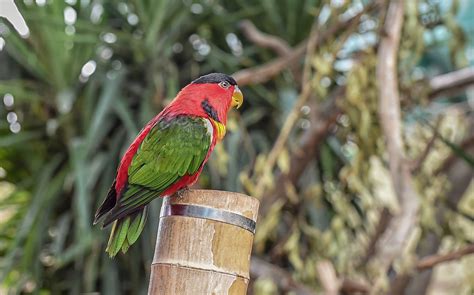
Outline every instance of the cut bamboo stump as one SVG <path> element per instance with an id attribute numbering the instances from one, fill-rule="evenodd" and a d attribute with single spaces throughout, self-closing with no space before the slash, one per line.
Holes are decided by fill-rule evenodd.
<path id="1" fill-rule="evenodd" d="M 192 295 L 211 294 L 241 295 L 246 294 L 249 278 L 249 272 L 251 252 L 259 203 L 257 199 L 242 194 L 222 191 L 206 190 L 191 190 L 184 193 L 182 197 L 174 196 L 165 198 L 162 207 L 154 258 L 152 264 L 148 294 L 188 294 Z"/>

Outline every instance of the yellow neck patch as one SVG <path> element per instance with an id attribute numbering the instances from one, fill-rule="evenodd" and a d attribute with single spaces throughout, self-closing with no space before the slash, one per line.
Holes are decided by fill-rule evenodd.
<path id="1" fill-rule="evenodd" d="M 216 130 L 217 138 L 219 141 L 223 139 L 226 133 L 226 129 L 225 125 L 210 118 L 211 121 L 213 125 Z"/>

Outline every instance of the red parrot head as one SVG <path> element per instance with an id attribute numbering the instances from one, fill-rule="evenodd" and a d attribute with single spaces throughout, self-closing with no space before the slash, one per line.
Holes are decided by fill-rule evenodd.
<path id="1" fill-rule="evenodd" d="M 227 120 L 227 113 L 231 107 L 239 108 L 243 102 L 243 95 L 234 79 L 226 74 L 218 73 L 212 73 L 200 77 L 192 82 L 181 90 L 175 98 L 166 109 L 166 113 L 173 115 L 191 115 L 203 117 L 211 119 L 216 122 L 225 125 Z"/>

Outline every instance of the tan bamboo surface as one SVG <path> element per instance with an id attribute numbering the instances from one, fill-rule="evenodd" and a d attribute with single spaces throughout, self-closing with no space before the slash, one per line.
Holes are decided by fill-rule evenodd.
<path id="1" fill-rule="evenodd" d="M 241 295 L 246 294 L 249 278 L 250 258 L 254 234 L 244 228 L 223 222 L 201 218 L 171 215 L 160 218 L 157 241 L 151 271 L 148 294 L 197 294 L 220 294 Z M 170 205 L 194 205 L 212 208 L 235 213 L 256 221 L 258 213 L 259 200 L 243 194 L 223 191 L 207 190 L 189 190 L 182 197 L 176 196 L 164 198 L 163 207 Z"/>

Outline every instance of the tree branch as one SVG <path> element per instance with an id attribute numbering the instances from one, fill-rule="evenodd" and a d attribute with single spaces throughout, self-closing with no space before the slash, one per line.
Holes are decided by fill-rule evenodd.
<path id="1" fill-rule="evenodd" d="M 291 64 L 298 62 L 305 52 L 306 48 L 306 41 L 304 41 L 295 48 L 291 53 L 286 56 L 278 58 L 272 61 L 262 65 L 251 68 L 241 70 L 237 72 L 232 75 L 240 86 L 251 84 L 260 84 L 266 82 L 285 69 Z"/>
<path id="2" fill-rule="evenodd" d="M 340 291 L 344 294 L 350 293 L 348 294 L 354 293 L 358 294 L 362 293 L 364 294 L 369 292 L 370 288 L 368 284 L 364 282 L 360 282 L 352 280 L 344 279 L 343 280 L 340 289 Z"/>
<path id="3" fill-rule="evenodd" d="M 435 131 L 434 131 L 432 136 L 426 145 L 425 148 L 420 156 L 415 160 L 411 163 L 411 171 L 414 175 L 415 174 L 419 172 L 424 162 L 429 154 L 435 143 L 438 136 L 438 132 L 437 131 L 442 120 L 438 119 L 435 126 L 434 127 Z"/>
<path id="4" fill-rule="evenodd" d="M 372 256 L 376 254 L 376 249 L 378 241 L 385 231 L 390 223 L 391 218 L 393 217 L 390 212 L 388 208 L 383 208 L 380 213 L 376 227 L 374 232 L 370 239 L 364 256 L 358 264 L 359 267 L 364 265 L 368 263 Z"/>
<path id="5" fill-rule="evenodd" d="M 474 83 L 474 67 L 467 67 L 459 70 L 444 74 L 440 75 L 430 79 L 428 83 L 430 88 L 429 97 L 432 99 L 444 95 L 453 95 L 457 94 Z"/>
<path id="6" fill-rule="evenodd" d="M 417 270 L 421 271 L 427 269 L 434 267 L 438 264 L 455 260 L 459 259 L 463 257 L 474 253 L 474 243 L 456 251 L 450 253 L 433 255 L 425 257 L 419 260 L 416 266 Z"/>
<path id="7" fill-rule="evenodd" d="M 239 27 L 243 33 L 245 37 L 259 47 L 268 48 L 276 52 L 280 56 L 284 58 L 287 57 L 292 58 L 293 50 L 287 42 L 277 36 L 272 35 L 262 32 L 249 20 L 244 20 L 239 23 Z M 299 66 L 300 65 L 296 62 L 290 64 L 291 69 L 296 81 L 297 80 L 300 80 Z M 240 81 L 239 76 L 236 80 Z M 273 66 L 271 69 L 274 70 Z"/>
<path id="8" fill-rule="evenodd" d="M 379 116 L 382 129 L 385 136 L 389 162 L 390 173 L 393 187 L 398 199 L 400 209 L 390 221 L 386 230 L 382 235 L 376 246 L 376 254 L 373 260 L 376 262 L 381 274 L 377 280 L 371 292 L 375 294 L 379 293 L 387 272 L 394 260 L 400 256 L 415 225 L 419 206 L 419 197 L 414 186 L 409 167 L 403 155 L 404 146 L 402 138 L 401 110 L 397 74 L 397 55 L 401 33 L 404 12 L 403 1 L 390 1 L 384 26 L 385 34 L 381 39 L 378 54 L 378 62 L 376 72 L 379 84 Z"/>
<path id="9" fill-rule="evenodd" d="M 459 156 L 453 153 L 445 160 L 444 161 L 442 165 L 434 172 L 434 175 L 437 175 L 443 172 L 444 172 L 448 171 L 451 166 L 455 161 Z M 465 140 L 460 144 L 460 148 L 463 150 L 469 150 L 473 145 L 474 147 L 474 135 Z"/>
<path id="10" fill-rule="evenodd" d="M 338 295 L 340 288 L 340 282 L 335 271 L 334 267 L 331 262 L 327 260 L 324 260 L 317 263 L 316 268 L 318 273 L 318 277 L 324 290 L 326 295 Z"/>
<path id="11" fill-rule="evenodd" d="M 292 49 L 285 40 L 273 35 L 266 34 L 258 30 L 252 22 L 248 20 L 243 20 L 239 25 L 239 27 L 242 31 L 245 37 L 254 43 L 258 46 L 263 48 L 267 48 L 271 49 L 281 56 L 286 56 L 291 53 Z"/>

